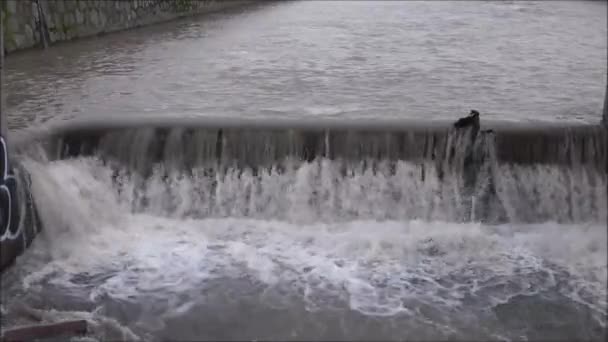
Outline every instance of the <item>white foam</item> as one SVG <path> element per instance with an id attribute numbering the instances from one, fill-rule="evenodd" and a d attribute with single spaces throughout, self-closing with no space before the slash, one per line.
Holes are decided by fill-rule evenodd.
<path id="1" fill-rule="evenodd" d="M 40 206 L 45 224 L 44 239 L 36 242 L 35 249 L 50 249 L 51 261 L 33 270 L 23 281 L 32 289 L 48 282 L 66 289 L 83 290 L 83 285 L 73 280 L 74 274 L 108 275 L 89 291 L 92 301 L 105 296 L 126 301 L 137 302 L 144 298 L 162 299 L 166 303 L 159 317 L 170 317 L 203 300 L 198 290 L 214 279 L 249 277 L 267 286 L 268 305 L 281 305 L 289 295 L 302 294 L 309 310 L 344 304 L 367 315 L 416 315 L 416 303 L 424 303 L 448 310 L 464 306 L 467 297 L 479 295 L 480 306 L 492 307 L 518 294 L 531 294 L 556 286 L 555 274 L 565 269 L 570 292 L 564 294 L 594 310 L 600 322 L 605 325 L 607 264 L 606 231 L 603 223 L 576 224 L 507 224 L 499 226 L 487 226 L 477 223 L 411 220 L 364 220 L 312 221 L 313 213 L 305 211 L 307 205 L 292 206 L 302 198 L 291 198 L 292 221 L 236 217 L 218 218 L 187 218 L 162 216 L 161 204 L 152 203 L 153 211 L 137 214 L 108 183 L 109 171 L 93 160 L 79 159 L 42 165 L 33 162 L 26 164 L 34 182 L 34 195 Z M 384 179 L 363 173 L 339 191 L 316 194 L 330 203 L 338 196 L 355 203 L 371 203 L 382 200 L 376 196 L 386 190 Z M 228 195 L 249 186 L 246 179 L 225 181 L 234 175 L 228 175 L 220 185 L 228 187 L 216 191 L 229 215 L 233 215 L 243 208 L 260 205 Z M 316 170 L 310 168 L 300 168 L 285 198 L 310 191 L 306 186 L 313 180 Z M 175 212 L 187 212 L 184 203 L 209 194 L 192 193 L 202 185 L 183 179 L 177 184 L 181 202 Z M 271 184 L 279 175 L 266 174 L 261 177 L 260 186 Z M 514 289 L 506 291 L 490 290 L 494 287 L 510 284 Z M 331 181 L 317 176 L 316 180 L 328 186 Z M 140 323 L 147 327 L 160 324 L 145 320 Z M 262 194 L 260 198 L 270 201 L 272 196 Z M 367 210 L 382 210 L 376 204 Z M 158 197 L 167 196 L 158 190 Z M 261 191 L 276 191 L 273 187 Z"/>
<path id="2" fill-rule="evenodd" d="M 58 205 L 61 212 L 61 203 L 52 203 L 54 198 L 44 198 L 74 186 L 79 187 L 78 199 L 80 208 L 66 217 L 57 216 L 62 220 L 74 219 L 77 214 L 97 221 L 107 214 L 141 212 L 176 218 L 229 217 L 275 219 L 301 223 L 330 222 L 368 219 L 381 220 L 409 220 L 416 219 L 463 222 L 476 218 L 466 201 L 478 198 L 471 204 L 483 210 L 489 189 L 486 178 L 480 177 L 472 195 L 465 192 L 458 176 L 446 175 L 441 181 L 433 164 L 424 165 L 425 180 L 421 179 L 423 165 L 407 162 L 397 162 L 392 173 L 388 162 L 377 162 L 374 168 L 363 168 L 361 163 L 344 163 L 323 159 L 279 172 L 275 169 L 261 169 L 257 176 L 247 169 L 228 169 L 225 174 L 216 174 L 214 179 L 205 174 L 205 169 L 195 169 L 190 172 L 168 171 L 161 166 L 155 168 L 150 178 L 144 181 L 122 171 L 114 179 L 113 172 L 96 159 L 82 158 L 39 166 L 30 166 L 37 177 L 49 177 L 48 182 L 38 184 L 43 210 Z M 564 169 L 552 166 L 515 166 L 504 165 L 493 167 L 497 196 L 510 222 L 518 223 L 552 221 L 561 222 L 604 222 L 607 214 L 606 177 L 600 173 L 574 169 Z M 500 217 L 504 216 L 499 208 L 489 208 L 484 215 Z M 93 199 L 100 201 L 91 207 Z"/>

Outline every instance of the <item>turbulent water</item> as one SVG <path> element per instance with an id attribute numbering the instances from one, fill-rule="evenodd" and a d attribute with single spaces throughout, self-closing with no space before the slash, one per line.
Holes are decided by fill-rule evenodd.
<path id="1" fill-rule="evenodd" d="M 4 293 L 10 293 L 4 324 L 12 325 L 31 315 L 47 322 L 72 316 L 91 320 L 95 338 L 188 339 L 507 339 L 601 339 L 606 332 L 606 180 L 603 174 L 578 175 L 552 166 L 506 166 L 497 168 L 503 182 L 497 186 L 499 199 L 508 210 L 508 223 L 484 225 L 473 217 L 462 217 L 463 194 L 459 185 L 438 181 L 431 170 L 424 182 L 417 175 L 421 166 L 400 161 L 394 170 L 352 167 L 344 174 L 337 171 L 341 163 L 324 159 L 300 163 L 284 171 L 263 170 L 254 175 L 243 169 L 212 175 L 201 169 L 167 172 L 159 166 L 147 179 L 127 171 L 118 171 L 95 156 L 50 162 L 27 160 L 25 165 L 32 175 L 33 191 L 46 229 L 31 249 L 3 279 Z M 540 219 L 541 223 L 527 223 L 529 217 Z"/>
<path id="2" fill-rule="evenodd" d="M 87 318 L 92 330 L 86 338 L 101 340 L 561 340 L 604 340 L 607 327 L 607 206 L 604 135 L 586 140 L 573 135 L 562 148 L 552 148 L 556 140 L 543 141 L 513 136 L 522 142 L 498 157 L 491 141 L 480 140 L 484 159 L 466 167 L 447 163 L 424 142 L 399 152 L 398 138 L 355 135 L 361 146 L 350 145 L 351 140 L 327 139 L 322 152 L 309 157 L 305 143 L 267 134 L 223 133 L 224 149 L 218 149 L 216 134 L 185 144 L 179 132 L 163 136 L 163 147 L 153 144 L 161 135 L 107 134 L 93 153 L 69 153 L 59 158 L 36 146 L 18 158 L 31 176 L 34 196 L 44 229 L 15 266 L 2 275 L 2 327 L 72 318 Z M 310 2 L 272 4 L 56 47 L 40 57 L 26 53 L 8 60 L 10 124 L 15 128 L 50 119 L 84 115 L 131 115 L 151 113 L 169 116 L 246 115 L 265 120 L 287 116 L 452 118 L 474 103 L 491 119 L 598 122 L 604 86 L 606 50 L 606 3 L 591 2 Z M 542 163 L 515 162 L 509 152 L 547 154 Z M 422 151 L 433 156 L 408 155 Z"/>

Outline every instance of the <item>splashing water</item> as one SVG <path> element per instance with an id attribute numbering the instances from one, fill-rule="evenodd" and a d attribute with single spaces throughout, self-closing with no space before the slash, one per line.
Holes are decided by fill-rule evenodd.
<path id="1" fill-rule="evenodd" d="M 81 118 L 76 128 L 51 132 L 65 145 L 46 141 L 53 153 L 66 148 L 67 154 L 23 161 L 34 182 L 34 195 L 45 229 L 14 267 L 2 274 L 0 327 L 83 317 L 92 324 L 91 334 L 76 340 L 558 340 L 606 340 L 606 131 L 597 127 L 549 131 L 547 124 L 598 123 L 604 93 L 606 48 L 605 4 L 594 2 L 479 3 L 407 2 L 293 2 L 271 3 L 262 10 L 200 18 L 58 46 L 44 53 L 20 54 L 7 67 L 9 128 L 29 127 L 31 123 Z M 494 129 L 495 153 L 491 162 L 475 163 L 473 180 L 441 167 L 454 137 L 448 130 L 427 127 L 469 109 L 463 99 L 481 109 L 484 118 L 522 124 L 522 129 Z M 214 126 L 200 119 L 216 117 L 225 121 Z M 297 157 L 310 162 L 291 164 L 283 157 Z M 11 149 L 16 147 L 15 131 L 11 131 Z M 307 115 L 310 124 L 295 127 Z"/>
<path id="2" fill-rule="evenodd" d="M 459 190 L 449 180 L 439 183 L 430 167 L 424 182 L 419 178 L 420 166 L 401 161 L 391 173 L 381 163 L 375 170 L 345 165 L 324 159 L 302 164 L 284 172 L 267 170 L 254 175 L 246 170 L 228 172 L 222 177 L 201 172 L 168 172 L 159 168 L 147 179 L 105 166 L 99 159 L 92 157 L 49 162 L 25 161 L 34 181 L 33 189 L 46 229 L 9 277 L 22 277 L 22 286 L 21 300 L 43 309 L 64 310 L 96 322 L 98 329 L 94 336 L 99 338 L 120 332 L 120 338 L 162 339 L 327 338 L 401 338 L 404 327 L 419 339 L 456 338 L 496 339 L 545 338 L 600 338 L 606 330 L 606 231 L 601 219 L 605 214 L 605 178 L 599 174 L 580 177 L 572 171 L 538 166 L 525 167 L 503 166 L 495 169 L 502 175 L 496 189 L 510 223 L 489 225 L 464 219 L 466 211 L 458 206 Z M 546 219 L 542 223 L 525 223 L 533 215 Z M 553 201 L 539 206 L 525 205 L 534 201 Z M 548 209 L 559 207 L 568 209 L 557 212 Z M 238 321 L 239 329 L 227 329 Z"/>

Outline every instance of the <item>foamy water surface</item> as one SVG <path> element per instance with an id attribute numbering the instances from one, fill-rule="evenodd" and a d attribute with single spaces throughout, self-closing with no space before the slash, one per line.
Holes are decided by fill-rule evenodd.
<path id="1" fill-rule="evenodd" d="M 136 212 L 124 205 L 118 185 L 112 186 L 112 171 L 93 159 L 82 158 L 49 163 L 28 162 L 27 166 L 34 180 L 34 192 L 47 228 L 4 283 L 12 296 L 3 298 L 4 307 L 26 303 L 48 320 L 64 317 L 84 317 L 96 323 L 93 338 L 117 336 L 146 339 L 398 339 L 475 338 L 479 339 L 562 338 L 600 338 L 606 329 L 606 229 L 602 223 L 557 223 L 484 225 L 476 222 L 458 223 L 443 221 L 358 219 L 346 220 L 280 220 L 239 217 L 196 218 L 160 216 L 153 208 Z M 22 319 L 24 309 L 11 312 L 5 322 Z"/>
<path id="2" fill-rule="evenodd" d="M 230 170 L 224 177 L 207 177 L 204 170 L 172 171 L 160 164 L 145 181 L 108 167 L 95 158 L 77 158 L 60 161 L 22 160 L 34 183 L 34 195 L 45 229 L 14 267 L 2 275 L 2 327 L 75 318 L 87 318 L 92 330 L 83 340 L 440 340 L 605 340 L 607 316 L 606 175 L 579 168 L 566 169 L 547 165 L 494 165 L 480 173 L 492 171 L 501 208 L 492 225 L 471 213 L 458 179 L 439 179 L 432 166 L 420 180 L 421 165 L 403 162 L 390 166 L 378 163 L 376 171 L 322 160 L 281 172 L 270 169 L 255 175 L 249 169 Z M 15 129 L 74 118 L 146 115 L 166 117 L 279 118 L 393 119 L 452 120 L 476 107 L 487 120 L 599 123 L 606 81 L 606 2 L 282 1 L 59 45 L 44 52 L 34 51 L 8 56 L 6 68 L 8 125 Z M 487 183 L 478 183 L 473 196 L 489 191 Z M 484 205 L 482 198 L 470 205 Z"/>

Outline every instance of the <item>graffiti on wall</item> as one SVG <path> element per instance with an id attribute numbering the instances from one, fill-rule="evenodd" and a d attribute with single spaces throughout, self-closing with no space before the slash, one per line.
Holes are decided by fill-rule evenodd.
<path id="1" fill-rule="evenodd" d="M 9 163 L 8 153 L 6 140 L 0 135 L 0 272 L 13 263 L 17 257 L 25 251 L 41 228 L 37 212 L 31 192 L 31 179 L 25 169 L 19 164 Z"/>
<path id="2" fill-rule="evenodd" d="M 18 238 L 21 233 L 21 226 L 19 223 L 19 214 L 17 197 L 16 178 L 9 168 L 8 161 L 8 153 L 6 143 L 4 137 L 0 136 L 0 242 L 7 240 L 14 240 Z"/>

